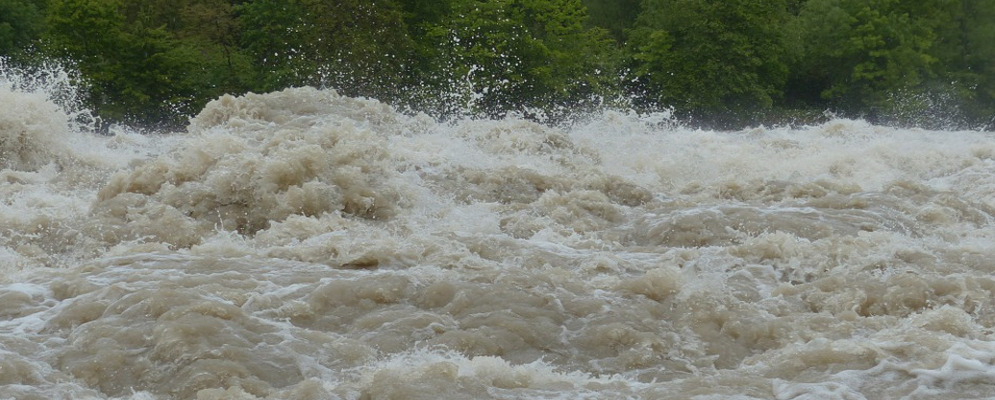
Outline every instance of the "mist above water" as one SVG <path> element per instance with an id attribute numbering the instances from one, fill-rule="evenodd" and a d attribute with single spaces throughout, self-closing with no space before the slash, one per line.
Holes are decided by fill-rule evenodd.
<path id="1" fill-rule="evenodd" d="M 987 132 L 898 129 L 839 119 L 815 126 L 719 131 L 692 129 L 659 117 L 607 110 L 556 128 L 517 118 L 438 121 L 425 115 L 406 115 L 376 101 L 309 88 L 218 98 L 192 119 L 186 131 L 149 135 L 118 126 L 99 136 L 47 90 L 6 79 L 0 84 L 0 260 L 0 393 L 17 398 L 320 398 L 367 399 L 508 398 L 975 398 L 995 396 L 995 277 L 995 136 Z"/>

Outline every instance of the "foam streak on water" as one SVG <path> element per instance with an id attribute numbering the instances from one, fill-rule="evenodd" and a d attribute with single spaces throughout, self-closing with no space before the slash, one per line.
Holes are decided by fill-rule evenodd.
<path id="1" fill-rule="evenodd" d="M 719 132 L 688 129 L 625 113 L 605 112 L 562 129 L 511 118 L 438 123 L 426 116 L 405 116 L 375 101 L 343 97 L 330 90 L 294 89 L 264 95 L 226 96 L 208 105 L 185 131 L 157 137 L 115 128 L 108 137 L 86 133 L 43 93 L 0 85 L 0 335 L 0 397 L 48 398 L 543 399 L 711 398 L 776 399 L 988 398 L 995 394 L 995 136 L 982 132 L 941 132 L 887 128 L 843 119 L 812 127 Z"/>

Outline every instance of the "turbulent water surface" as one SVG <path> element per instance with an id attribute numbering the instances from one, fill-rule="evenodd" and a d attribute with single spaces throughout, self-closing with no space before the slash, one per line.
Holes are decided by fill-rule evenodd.
<path id="1" fill-rule="evenodd" d="M 557 129 L 514 118 L 440 123 L 428 117 L 404 115 L 376 101 L 343 97 L 330 90 L 294 89 L 263 95 L 227 96 L 210 103 L 183 132 L 152 136 L 114 127 L 108 136 L 88 133 L 43 91 L 0 87 L 0 398 L 33 399 L 137 398 L 142 399 L 292 398 L 297 399 L 549 399 L 697 398 L 780 399 L 991 398 L 995 390 L 995 138 L 985 132 L 894 129 L 845 119 L 805 128 L 761 128 L 732 132 L 687 129 L 660 119 L 608 111 Z"/>

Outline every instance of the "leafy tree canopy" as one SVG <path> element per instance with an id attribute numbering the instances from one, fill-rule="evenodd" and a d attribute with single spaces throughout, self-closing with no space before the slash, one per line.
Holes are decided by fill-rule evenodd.
<path id="1" fill-rule="evenodd" d="M 177 124 L 222 93 L 262 92 L 303 85 L 333 87 L 349 95 L 368 96 L 437 115 L 502 115 L 509 112 L 548 118 L 610 104 L 646 110 L 672 108 L 696 122 L 729 127 L 762 122 L 782 122 L 800 115 L 811 121 L 827 110 L 853 117 L 877 117 L 874 121 L 940 127 L 939 120 L 995 128 L 995 1 L 983 0 L 437 0 L 0 0 L 0 55 L 8 62 L 26 65 L 47 57 L 66 60 L 77 68 L 90 89 L 91 107 L 107 120 Z"/>
<path id="2" fill-rule="evenodd" d="M 9 54 L 15 52 L 28 45 L 38 38 L 44 29 L 44 17 L 43 10 L 38 6 L 44 2 L 25 0 L 0 0 L 0 54 Z"/>
<path id="3" fill-rule="evenodd" d="M 435 70 L 444 72 L 426 80 L 440 87 L 454 87 L 478 98 L 474 105 L 487 113 L 492 114 L 544 104 L 577 104 L 609 85 L 606 80 L 616 78 L 603 75 L 612 69 L 612 45 L 605 29 L 585 27 L 587 12 L 579 0 L 503 0 L 489 1 L 463 0 L 454 4 L 451 17 L 431 27 L 427 33 L 441 49 Z M 459 88 L 464 83 L 471 87 Z"/>
<path id="4" fill-rule="evenodd" d="M 769 108 L 778 100 L 787 77 L 786 48 L 783 38 L 783 27 L 789 16 L 784 0 L 732 0 L 719 2 L 706 0 L 643 0 L 643 10 L 629 36 L 629 43 L 634 75 L 651 95 L 647 100 L 674 107 L 685 113 L 730 118 L 735 114 L 750 113 Z"/>

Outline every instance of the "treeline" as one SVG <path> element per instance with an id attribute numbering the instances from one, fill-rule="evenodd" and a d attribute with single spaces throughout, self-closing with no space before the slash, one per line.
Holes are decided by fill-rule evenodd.
<path id="1" fill-rule="evenodd" d="M 961 126 L 990 127 L 995 110 L 995 2 L 986 0 L 407 0 L 0 0 L 0 54 L 11 63 L 27 66 L 49 59 L 68 60 L 84 77 L 93 109 L 107 120 L 146 123 L 177 123 L 223 93 L 263 92 L 304 85 L 333 87 L 346 94 L 374 97 L 399 106 L 446 117 L 467 112 L 495 117 L 511 111 L 544 118 L 606 106 L 629 107 L 642 111 L 669 108 L 691 122 L 720 127 L 821 118 L 827 112 L 889 123 L 935 127 Z"/>

